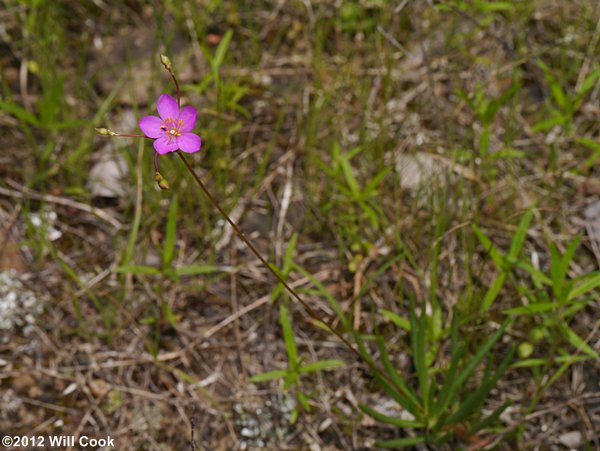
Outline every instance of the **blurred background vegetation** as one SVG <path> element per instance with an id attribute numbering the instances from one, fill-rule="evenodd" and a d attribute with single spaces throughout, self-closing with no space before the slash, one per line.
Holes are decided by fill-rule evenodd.
<path id="1" fill-rule="evenodd" d="M 3 0 L 0 13 L 0 430 L 10 434 L 113 436 L 121 449 L 354 449 L 412 446 L 422 449 L 599 449 L 600 445 L 599 329 L 600 189 L 597 166 L 600 155 L 600 5 L 596 0 L 438 1 L 335 0 L 29 1 Z M 360 359 L 292 302 L 205 199 L 175 155 L 160 156 L 160 166 L 172 189 L 164 192 L 155 187 L 152 144 L 143 140 L 99 138 L 93 127 L 105 126 L 122 133 L 138 133 L 138 118 L 154 113 L 157 96 L 175 91 L 158 59 L 161 52 L 170 56 L 182 88 L 184 102 L 200 109 L 195 131 L 203 137 L 203 150 L 189 159 L 222 206 L 310 304 L 360 349 Z"/>

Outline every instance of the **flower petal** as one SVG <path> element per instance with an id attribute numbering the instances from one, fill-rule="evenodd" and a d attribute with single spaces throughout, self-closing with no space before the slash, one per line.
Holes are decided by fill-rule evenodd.
<path id="1" fill-rule="evenodd" d="M 172 119 L 177 119 L 179 116 L 179 108 L 176 100 L 171 96 L 167 94 L 162 94 L 159 98 L 157 102 L 157 109 L 161 118 L 164 120 L 171 118 Z"/>
<path id="2" fill-rule="evenodd" d="M 182 132 L 190 132 L 194 127 L 196 120 L 198 112 L 196 108 L 192 106 L 185 106 L 181 111 L 179 117 L 183 122 L 181 129 Z"/>
<path id="3" fill-rule="evenodd" d="M 158 117 L 154 116 L 145 116 L 139 121 L 139 126 L 143 133 L 148 137 L 156 139 L 160 137 L 163 132 L 161 128 L 163 124 L 163 120 Z"/>
<path id="4" fill-rule="evenodd" d="M 172 152 L 178 150 L 178 144 L 176 139 L 170 139 L 169 135 L 164 134 L 164 135 L 154 141 L 154 147 L 159 154 L 164 154 L 168 152 Z"/>
<path id="5" fill-rule="evenodd" d="M 183 133 L 183 134 L 177 138 L 178 145 L 181 150 L 187 153 L 191 153 L 199 151 L 201 147 L 201 137 L 193 133 Z"/>

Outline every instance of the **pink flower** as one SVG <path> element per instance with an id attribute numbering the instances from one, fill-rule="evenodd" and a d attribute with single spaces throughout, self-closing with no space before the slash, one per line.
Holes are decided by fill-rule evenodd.
<path id="1" fill-rule="evenodd" d="M 141 119 L 139 123 L 139 127 L 146 136 L 155 140 L 154 147 L 159 154 L 163 154 L 175 151 L 179 149 L 187 153 L 191 153 L 199 151 L 201 147 L 201 138 L 197 135 L 191 132 L 195 124 L 198 112 L 193 106 L 187 106 L 180 110 L 177 101 L 171 96 L 167 94 L 162 94 L 157 101 L 157 108 L 160 118 L 155 116 L 146 116 Z"/>

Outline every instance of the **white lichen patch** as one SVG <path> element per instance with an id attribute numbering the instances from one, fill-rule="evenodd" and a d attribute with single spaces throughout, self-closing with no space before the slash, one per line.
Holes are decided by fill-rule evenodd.
<path id="1" fill-rule="evenodd" d="M 273 444 L 282 442 L 292 434 L 292 427 L 290 423 L 292 413 L 297 406 L 296 399 L 289 395 L 277 393 L 266 400 L 253 400 L 245 399 L 244 403 L 236 403 L 233 407 L 235 414 L 234 423 L 237 431 L 242 438 L 239 449 L 243 450 L 266 449 L 273 449 Z"/>
<path id="2" fill-rule="evenodd" d="M 52 211 L 45 211 L 43 212 L 35 213 L 31 213 L 29 217 L 31 223 L 35 228 L 39 229 L 43 227 L 45 230 L 46 236 L 49 241 L 54 241 L 58 239 L 62 236 L 62 232 L 54 227 L 54 223 L 56 222 L 57 218 L 56 212 Z"/>
<path id="3" fill-rule="evenodd" d="M 43 303 L 36 294 L 25 287 L 13 269 L 8 271 L 0 272 L 0 342 L 8 342 L 10 334 L 18 327 L 24 327 L 24 335 L 27 335 L 36 318 L 41 312 L 43 308 Z"/>

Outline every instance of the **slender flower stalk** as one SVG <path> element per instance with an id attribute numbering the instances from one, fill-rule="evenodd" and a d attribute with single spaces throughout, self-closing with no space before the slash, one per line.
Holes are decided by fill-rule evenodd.
<path id="1" fill-rule="evenodd" d="M 285 288 L 294 299 L 300 303 L 312 318 L 322 324 L 335 335 L 350 349 L 360 357 L 362 356 L 348 341 L 343 335 L 333 328 L 330 324 L 323 320 L 319 314 L 304 300 L 300 296 L 272 266 L 267 261 L 260 253 L 235 222 L 229 216 L 223 209 L 201 180 L 185 157 L 182 152 L 178 151 L 178 155 L 196 182 L 205 194 L 211 203 L 231 226 L 237 235 L 247 246 L 263 265 Z"/>
<path id="2" fill-rule="evenodd" d="M 152 139 L 149 137 L 144 135 L 136 134 L 127 134 L 117 133 L 109 129 L 102 127 L 98 128 L 94 128 L 98 134 L 102 136 L 110 136 L 133 138 L 141 138 Z"/>
<path id="3" fill-rule="evenodd" d="M 197 111 L 194 107 L 188 106 L 181 109 L 180 87 L 168 57 L 161 55 L 159 59 L 171 76 L 176 88 L 177 101 L 167 94 L 161 95 L 158 100 L 157 107 L 160 117 L 152 116 L 147 116 L 141 119 L 139 125 L 145 135 L 123 134 L 117 133 L 105 128 L 96 128 L 97 133 L 104 136 L 129 137 L 136 137 L 154 139 L 154 147 L 156 151 L 154 158 L 155 179 L 160 189 L 168 189 L 169 185 L 158 169 L 158 155 L 170 152 L 176 152 L 192 177 L 211 203 L 229 224 L 237 235 L 262 264 L 283 286 L 296 302 L 301 304 L 309 316 L 314 320 L 322 324 L 332 333 L 351 351 L 361 360 L 367 364 L 375 374 L 379 374 L 384 378 L 401 393 L 406 394 L 405 390 L 387 375 L 385 371 L 379 368 L 371 358 L 355 348 L 350 342 L 307 303 L 287 282 L 280 274 L 262 255 L 220 205 L 204 184 L 183 154 L 200 151 L 201 145 L 201 140 L 199 136 L 191 132 L 196 121 Z"/>
<path id="4" fill-rule="evenodd" d="M 169 73 L 174 83 L 176 88 L 177 101 L 179 108 L 180 106 L 180 87 L 176 77 L 173 70 L 171 61 L 170 60 L 166 55 L 162 54 L 161 53 L 160 58 L 161 62 L 165 68 Z"/>
<path id="5" fill-rule="evenodd" d="M 236 234 L 246 245 L 262 264 L 284 287 L 293 298 L 302 305 L 305 310 L 312 319 L 322 324 L 332 333 L 352 352 L 362 361 L 366 363 L 373 372 L 380 375 L 401 393 L 406 395 L 406 390 L 389 377 L 387 373 L 378 367 L 371 358 L 364 355 L 358 350 L 338 331 L 330 324 L 323 319 L 287 282 L 260 253 L 239 227 L 222 208 L 215 198 L 206 187 L 181 151 L 177 151 L 178 155 L 195 181 L 202 190 L 210 202 L 219 212 L 232 228 Z"/>

